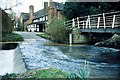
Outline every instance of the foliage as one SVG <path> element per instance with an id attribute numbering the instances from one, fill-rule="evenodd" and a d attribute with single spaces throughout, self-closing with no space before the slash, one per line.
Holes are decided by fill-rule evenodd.
<path id="1" fill-rule="evenodd" d="M 112 3 L 108 2 L 96 2 L 98 3 L 94 2 L 78 2 L 80 1 L 76 2 L 72 1 L 73 2 L 66 2 L 64 8 L 62 12 L 64 16 L 68 19 L 76 18 L 76 17 L 89 15 L 94 14 L 98 14 L 108 12 L 115 11 L 119 11 L 120 10 L 119 6 L 120 8 L 120 2 L 116 2 Z M 66 0 L 68 1 L 70 0 Z"/>
<path id="2" fill-rule="evenodd" d="M 13 26 L 14 22 L 12 19 L 11 21 L 11 19 L 6 12 L 2 10 L 2 33 L 11 33 L 13 29 L 14 25 Z"/>
<path id="3" fill-rule="evenodd" d="M 37 71 L 35 75 L 31 76 L 34 78 L 67 78 L 67 76 L 68 74 L 64 72 L 63 72 L 60 70 L 51 68 L 49 69 L 45 70 L 47 69 L 45 69 Z"/>
<path id="4" fill-rule="evenodd" d="M 63 18 L 59 18 L 58 20 L 58 18 L 54 18 L 52 22 L 47 25 L 48 26 L 45 31 L 46 31 L 46 33 L 50 35 L 52 37 L 52 41 L 60 43 L 67 43 L 68 41 L 68 37 L 70 30 L 67 28 L 66 27 L 64 24 L 64 19 Z"/>
<path id="5" fill-rule="evenodd" d="M 66 73 L 58 69 L 52 68 L 49 68 L 45 69 L 36 69 L 28 71 L 24 73 L 18 74 L 18 76 L 16 77 L 21 78 L 67 78 L 68 74 L 69 73 Z"/>
<path id="6" fill-rule="evenodd" d="M 18 31 L 22 31 L 23 29 L 22 24 L 19 18 L 17 21 L 17 26 L 16 30 Z"/>
<path id="7" fill-rule="evenodd" d="M 42 37 L 46 39 L 52 40 L 52 37 L 49 35 L 45 33 L 41 34 L 35 34 L 38 36 Z"/>
<path id="8" fill-rule="evenodd" d="M 5 74 L 4 77 L 3 75 L 1 80 L 10 80 L 10 78 L 16 78 L 18 76 L 14 73 L 8 74 L 9 73 Z"/>
<path id="9" fill-rule="evenodd" d="M 89 78 L 89 72 L 88 65 L 86 62 L 85 65 L 83 68 L 84 69 L 79 70 L 79 71 L 78 75 L 77 73 L 73 74 L 75 73 L 69 74 L 58 69 L 53 68 L 41 69 L 36 69 L 24 72 L 24 73 L 17 74 L 13 73 L 11 74 L 7 74 L 3 76 L 2 75 L 2 80 L 6 80 L 12 78 L 24 78 L 26 80 L 30 80 L 28 79 L 32 80 L 36 78 L 45 78 L 43 79 L 47 78 L 45 79 L 50 78 L 55 78 L 55 80 L 58 79 L 59 80 L 59 78 L 63 78 L 61 79 L 66 78 L 65 80 L 67 79 L 68 80 L 86 80 L 84 79 Z"/>
<path id="10" fill-rule="evenodd" d="M 89 65 L 85 59 L 85 64 L 83 68 L 78 70 L 77 69 L 78 73 L 71 73 L 69 77 L 69 79 L 76 80 L 87 80 L 85 79 L 89 78 L 90 72 Z"/>
<path id="11" fill-rule="evenodd" d="M 8 42 L 19 41 L 23 41 L 23 39 L 20 35 L 13 33 L 6 33 L 2 34 L 2 39 L 0 39 L 1 40 L 3 41 L 0 41 L 1 42 Z"/>

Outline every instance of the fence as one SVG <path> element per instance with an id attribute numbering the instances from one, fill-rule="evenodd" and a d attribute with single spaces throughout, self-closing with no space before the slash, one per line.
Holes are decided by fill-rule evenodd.
<path id="1" fill-rule="evenodd" d="M 111 28 L 120 27 L 120 11 L 118 11 L 114 12 L 106 13 L 94 15 L 90 15 L 82 17 L 73 18 L 72 20 L 69 20 L 65 22 L 66 26 L 71 28 L 76 27 L 84 29 L 85 28 L 90 28 L 88 29 L 95 28 L 109 28 L 107 27 Z"/>

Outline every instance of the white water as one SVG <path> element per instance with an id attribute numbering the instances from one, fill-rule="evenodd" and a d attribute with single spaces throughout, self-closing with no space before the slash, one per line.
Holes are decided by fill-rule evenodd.
<path id="1" fill-rule="evenodd" d="M 22 54 L 20 52 L 19 47 L 15 48 L 17 49 L 9 50 L 0 50 L 0 75 L 5 75 L 7 73 L 20 73 L 26 71 L 25 66 L 22 59 Z"/>
<path id="2" fill-rule="evenodd" d="M 10 51 L 6 50 L 1 50 L 0 53 L 0 75 L 3 75 L 7 73 L 12 73 L 13 72 L 14 64 L 14 50 L 8 50 Z"/>

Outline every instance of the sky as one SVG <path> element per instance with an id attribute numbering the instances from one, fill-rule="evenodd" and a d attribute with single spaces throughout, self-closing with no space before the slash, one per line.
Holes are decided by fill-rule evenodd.
<path id="1" fill-rule="evenodd" d="M 34 6 L 34 12 L 39 11 L 37 10 L 43 9 L 43 3 L 47 1 L 47 2 L 50 0 L 0 0 L 0 7 L 3 9 L 5 9 L 7 5 L 7 9 L 8 8 L 11 6 L 13 6 L 17 4 L 18 3 L 22 3 L 22 4 L 17 6 L 13 8 L 12 7 L 12 11 L 16 13 L 18 15 L 22 12 L 28 13 L 29 11 L 29 6 L 32 5 Z M 77 1 L 75 2 L 82 1 L 80 2 L 84 1 L 82 2 L 86 1 L 85 2 L 89 1 L 87 2 L 92 1 L 102 1 L 100 0 L 68 0 L 71 1 L 75 1 L 73 2 Z M 55 2 L 64 2 L 67 0 L 52 0 Z M 101 0 L 104 1 L 111 1 L 112 3 L 113 0 Z M 116 1 L 120 1 L 118 0 L 114 0 L 116 3 Z M 11 11 L 6 11 L 9 12 Z"/>
<path id="2" fill-rule="evenodd" d="M 44 4 L 43 6 L 44 2 L 48 1 L 50 0 L 1 0 L 0 3 L 0 7 L 3 9 L 5 9 L 7 5 L 7 9 L 8 8 L 11 6 L 13 6 L 19 3 L 23 3 L 13 8 L 12 7 L 12 11 L 19 15 L 21 12 L 25 12 L 28 13 L 29 11 L 29 6 L 32 5 L 34 6 L 34 10 L 35 12 L 41 9 L 43 9 Z M 65 2 L 65 0 L 52 0 L 55 2 Z M 9 12 L 8 10 L 7 12 Z"/>

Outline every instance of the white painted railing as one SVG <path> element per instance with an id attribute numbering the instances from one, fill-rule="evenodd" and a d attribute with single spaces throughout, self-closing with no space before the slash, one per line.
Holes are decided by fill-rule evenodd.
<path id="1" fill-rule="evenodd" d="M 74 28 L 72 27 L 77 27 L 82 29 L 87 28 L 87 29 L 90 28 L 88 29 L 95 28 L 102 28 L 106 29 L 107 28 L 111 28 L 120 27 L 120 11 L 115 11 L 117 12 L 104 13 L 102 14 L 90 15 L 82 17 L 73 18 L 72 20 L 66 21 L 66 23 L 65 23 L 67 27 Z"/>

